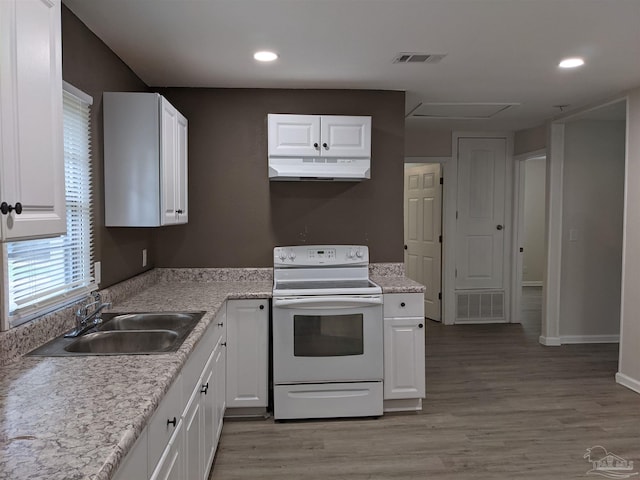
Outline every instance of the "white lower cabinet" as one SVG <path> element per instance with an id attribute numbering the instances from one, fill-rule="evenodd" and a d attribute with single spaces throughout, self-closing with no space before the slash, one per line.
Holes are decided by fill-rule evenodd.
<path id="1" fill-rule="evenodd" d="M 221 431 L 226 402 L 225 392 L 226 376 L 225 362 L 226 354 L 226 309 L 224 305 L 209 326 L 178 376 L 165 395 L 149 423 L 115 475 L 115 480 L 170 480 L 207 480 L 209 475 Z"/>
<path id="2" fill-rule="evenodd" d="M 268 365 L 269 305 L 267 300 L 252 300 L 228 300 L 227 305 L 227 317 L 228 321 L 227 338 L 226 406 L 230 408 L 257 407 L 268 407 Z"/>
<path id="3" fill-rule="evenodd" d="M 385 411 L 417 410 L 421 409 L 421 399 L 425 397 L 425 324 L 423 295 L 419 293 L 409 294 L 384 294 L 384 405 Z"/>

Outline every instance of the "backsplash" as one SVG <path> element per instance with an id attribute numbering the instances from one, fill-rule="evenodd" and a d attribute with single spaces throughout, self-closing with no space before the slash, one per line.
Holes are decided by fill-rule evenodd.
<path id="1" fill-rule="evenodd" d="M 401 277 L 405 275 L 404 263 L 371 263 L 369 266 L 369 276 L 380 276 L 397 277 Z"/>
<path id="2" fill-rule="evenodd" d="M 157 268 L 156 271 L 160 282 L 189 282 L 193 281 L 200 282 L 229 281 L 272 281 L 273 277 L 273 268 L 263 268 Z"/>

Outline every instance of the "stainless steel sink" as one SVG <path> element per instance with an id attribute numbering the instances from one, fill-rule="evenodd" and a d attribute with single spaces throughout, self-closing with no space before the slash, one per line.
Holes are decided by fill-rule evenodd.
<path id="1" fill-rule="evenodd" d="M 198 314 L 188 313 L 169 313 L 161 312 L 159 313 L 145 313 L 119 314 L 109 319 L 105 316 L 104 323 L 98 327 L 101 330 L 147 330 L 151 329 L 178 330 L 188 328 Z M 201 317 L 201 314 L 196 321 Z"/>
<path id="2" fill-rule="evenodd" d="M 206 312 L 145 312 L 143 313 L 106 313 L 102 315 L 103 323 L 84 335 L 76 338 L 65 338 L 61 336 L 28 353 L 29 356 L 65 356 L 155 354 L 177 351 L 192 330 Z"/>
<path id="3" fill-rule="evenodd" d="M 80 337 L 72 343 L 64 348 L 68 352 L 88 353 L 101 354 L 107 353 L 114 354 L 127 354 L 147 352 L 164 352 L 171 348 L 178 337 L 178 333 L 170 330 L 149 330 L 145 331 L 137 330 L 130 330 L 128 331 L 109 331 L 90 333 Z"/>

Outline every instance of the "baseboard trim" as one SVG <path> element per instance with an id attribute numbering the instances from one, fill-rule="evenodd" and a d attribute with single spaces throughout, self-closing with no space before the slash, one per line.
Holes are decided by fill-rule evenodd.
<path id="1" fill-rule="evenodd" d="M 632 378 L 622 373 L 616 372 L 615 379 L 617 383 L 634 391 L 640 394 L 640 381 Z"/>
<path id="2" fill-rule="evenodd" d="M 455 323 L 456 325 L 479 324 L 500 324 L 509 323 L 507 319 L 474 319 L 460 320 L 456 319 Z"/>
<path id="3" fill-rule="evenodd" d="M 539 338 L 539 343 L 545 346 L 561 346 L 561 341 L 560 337 L 550 337 L 542 336 L 542 334 Z"/>
<path id="4" fill-rule="evenodd" d="M 384 400 L 383 405 L 383 411 L 388 413 L 392 412 L 415 411 L 422 411 L 422 401 L 421 397 L 416 399 L 398 399 Z"/>
<path id="5" fill-rule="evenodd" d="M 560 340 L 562 344 L 577 344 L 600 343 L 619 343 L 620 335 L 572 335 L 568 336 L 560 336 Z"/>
<path id="6" fill-rule="evenodd" d="M 523 281 L 522 284 L 523 287 L 542 287 L 543 285 L 543 281 Z"/>

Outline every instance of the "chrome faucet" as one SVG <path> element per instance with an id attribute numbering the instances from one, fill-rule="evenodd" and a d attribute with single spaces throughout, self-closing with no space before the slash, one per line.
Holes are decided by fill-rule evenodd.
<path id="1" fill-rule="evenodd" d="M 103 303 L 100 293 L 96 291 L 89 295 L 87 299 L 88 303 L 77 310 L 75 315 L 76 327 L 71 331 L 65 334 L 64 337 L 69 338 L 75 338 L 85 333 L 89 330 L 102 323 L 101 313 L 103 309 L 110 308 L 112 304 L 109 302 Z M 89 314 L 89 310 L 93 307 L 93 310 Z"/>

